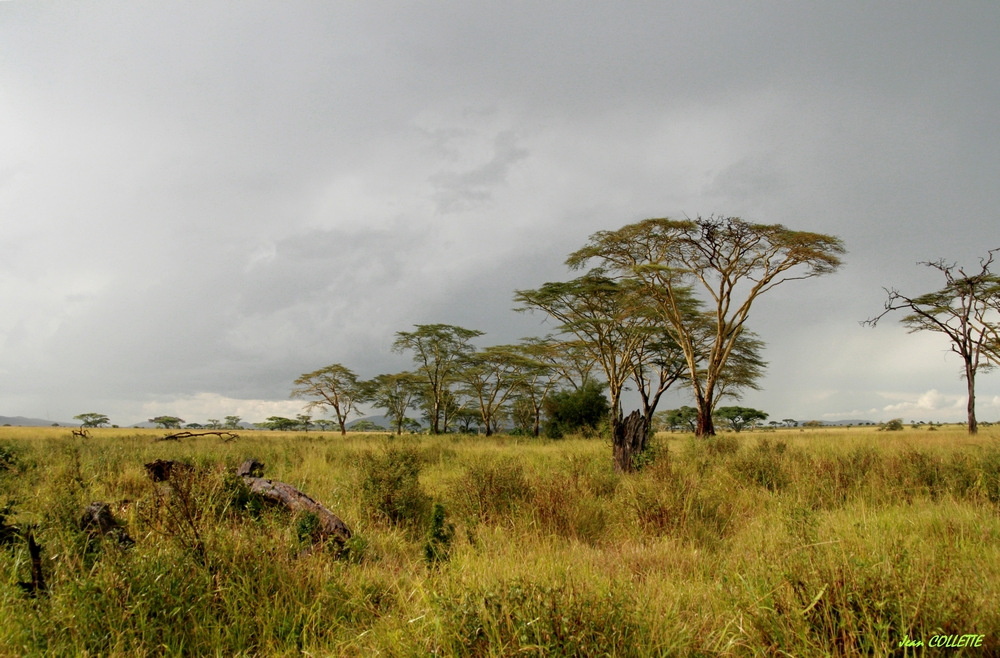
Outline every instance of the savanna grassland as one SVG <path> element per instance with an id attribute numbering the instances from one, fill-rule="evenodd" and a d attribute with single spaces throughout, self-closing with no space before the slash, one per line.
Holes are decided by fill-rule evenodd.
<path id="1" fill-rule="evenodd" d="M 19 535 L 0 550 L 0 653 L 18 655 L 609 656 L 1000 655 L 1000 428 L 988 427 L 972 439 L 961 429 L 908 429 L 890 433 L 858 428 L 728 434 L 697 442 L 689 435 L 659 434 L 647 464 L 634 476 L 613 474 L 610 443 L 598 438 L 536 439 L 450 435 L 391 438 L 373 435 L 243 433 L 233 442 L 207 436 L 178 442 L 153 442 L 163 431 L 98 429 L 90 439 L 72 438 L 66 428 L 3 428 L 0 432 L 0 490 L 8 524 L 31 528 L 40 546 L 47 591 L 32 598 L 17 583 L 31 580 L 27 546 Z M 265 463 L 264 476 L 292 484 L 334 510 L 355 532 L 347 544 L 310 550 L 310 519 L 262 504 L 232 472 L 248 456 Z M 150 481 L 142 465 L 159 458 L 191 463 L 186 521 L 168 513 L 169 495 Z M 90 536 L 79 528 L 81 512 L 92 501 L 108 501 L 135 545 Z M 979 648 L 942 649 L 925 646 L 934 634 L 984 634 Z M 906 636 L 925 647 L 900 648 Z"/>

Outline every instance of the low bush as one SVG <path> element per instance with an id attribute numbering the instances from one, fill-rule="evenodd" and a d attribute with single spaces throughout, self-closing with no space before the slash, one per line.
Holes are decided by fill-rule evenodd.
<path id="1" fill-rule="evenodd" d="M 419 450 L 411 443 L 392 440 L 385 443 L 380 451 L 366 451 L 361 458 L 361 492 L 362 504 L 373 517 L 389 524 L 396 525 L 420 526 L 426 517 L 430 502 L 419 481 L 422 462 Z"/>

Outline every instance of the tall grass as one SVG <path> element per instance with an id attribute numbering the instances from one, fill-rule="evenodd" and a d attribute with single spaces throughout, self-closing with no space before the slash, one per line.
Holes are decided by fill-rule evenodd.
<path id="1" fill-rule="evenodd" d="M 983 634 L 982 648 L 948 650 L 951 655 L 1000 655 L 1000 443 L 991 427 L 972 440 L 958 430 L 908 430 L 891 434 L 857 429 L 728 434 L 709 442 L 669 434 L 658 436 L 656 457 L 634 476 L 613 474 L 609 446 L 599 439 L 447 436 L 400 439 L 369 435 L 242 433 L 230 444 L 208 437 L 179 442 L 153 442 L 154 430 L 99 430 L 89 439 L 72 438 L 66 428 L 1 428 L 0 433 L 0 503 L 6 524 L 32 525 L 42 552 L 48 595 L 29 599 L 18 585 L 31 577 L 27 548 L 20 539 L 0 549 L 0 650 L 3 655 L 314 655 L 605 656 L 938 655 L 925 644 L 935 634 Z M 231 473 L 248 456 L 265 463 L 265 476 L 298 486 L 342 517 L 356 534 L 347 547 L 307 551 L 308 520 L 262 504 Z M 108 502 L 136 544 L 97 539 L 78 527 L 83 508 L 96 500 Z M 142 466 L 158 458 L 190 463 L 190 481 L 153 484 Z M 901 648 L 903 638 L 922 639 L 925 647 Z"/>

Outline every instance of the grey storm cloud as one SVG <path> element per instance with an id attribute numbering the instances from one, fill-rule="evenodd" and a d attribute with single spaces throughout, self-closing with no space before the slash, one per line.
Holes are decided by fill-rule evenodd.
<path id="1" fill-rule="evenodd" d="M 340 361 L 366 376 L 409 366 L 408 359 L 388 351 L 396 332 L 424 322 L 452 322 L 486 331 L 483 345 L 552 331 L 540 316 L 513 313 L 512 291 L 572 275 L 561 263 L 591 233 L 647 217 L 721 214 L 841 236 L 848 246 L 847 266 L 833 277 L 780 287 L 756 306 L 751 325 L 767 342 L 768 377 L 746 401 L 782 417 L 948 417 L 963 389 L 943 342 L 931 336 L 909 336 L 891 323 L 866 331 L 856 323 L 881 309 L 884 285 L 919 292 L 939 283 L 915 261 L 942 258 L 970 263 L 999 243 L 1000 120 L 997 116 L 1000 9 L 988 4 L 592 3 L 147 3 L 5 3 L 0 8 L 0 414 L 67 419 L 83 411 L 98 410 L 125 424 L 151 413 L 284 412 L 291 381 L 300 373 Z M 989 375 L 980 382 L 983 417 L 1000 416 L 1000 386 Z"/>

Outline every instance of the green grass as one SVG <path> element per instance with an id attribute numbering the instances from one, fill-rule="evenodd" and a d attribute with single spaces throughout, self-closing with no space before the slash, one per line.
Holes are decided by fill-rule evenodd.
<path id="1" fill-rule="evenodd" d="M 658 458 L 636 475 L 618 476 L 611 471 L 611 446 L 601 440 L 450 436 L 391 439 L 374 435 L 242 433 L 233 443 L 211 437 L 154 443 L 155 430 L 97 430 L 91 439 L 72 438 L 66 428 L 0 428 L 0 508 L 10 507 L 6 522 L 34 526 L 49 592 L 32 600 L 16 584 L 30 579 L 30 563 L 23 540 L 0 549 L 0 655 L 210 655 L 707 656 L 1000 655 L 1000 428 L 990 427 L 971 440 L 958 428 L 880 433 L 864 428 L 728 434 L 710 443 L 684 435 L 660 434 Z M 340 515 L 356 534 L 345 550 L 306 551 L 311 520 L 259 504 L 230 474 L 248 456 L 265 463 L 265 477 L 292 483 Z M 157 458 L 187 461 L 196 467 L 189 494 L 195 510 L 186 526 L 169 515 L 170 491 L 156 491 L 142 465 Z M 130 548 L 91 539 L 77 527 L 84 506 L 107 500 L 136 543 Z M 964 633 L 985 634 L 984 646 L 973 649 L 898 648 L 901 640 Z M 430 518 L 435 507 L 443 559 L 427 559 Z"/>

